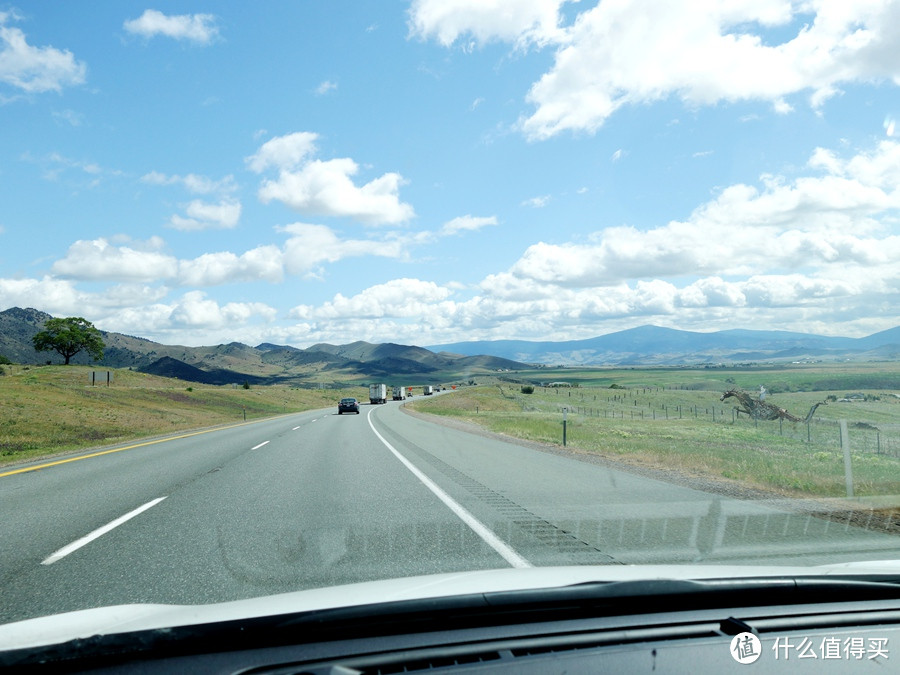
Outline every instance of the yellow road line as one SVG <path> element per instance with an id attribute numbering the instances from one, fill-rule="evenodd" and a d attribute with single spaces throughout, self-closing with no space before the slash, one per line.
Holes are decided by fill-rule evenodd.
<path id="1" fill-rule="evenodd" d="M 0 473 L 0 478 L 12 475 L 33 471 L 67 463 L 119 452 L 136 448 L 213 432 L 237 427 L 255 423 L 264 420 L 253 420 L 255 421 L 242 422 L 237 424 L 192 432 L 175 436 L 138 443 L 122 447 L 55 461 L 33 466 Z"/>

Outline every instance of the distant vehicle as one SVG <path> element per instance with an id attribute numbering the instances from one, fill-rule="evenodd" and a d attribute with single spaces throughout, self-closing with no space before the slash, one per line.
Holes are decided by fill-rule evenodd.
<path id="1" fill-rule="evenodd" d="M 395 401 L 400 400 L 404 400 L 406 397 L 406 388 L 402 386 L 394 386 L 392 389 L 392 399 Z"/>
<path id="2" fill-rule="evenodd" d="M 354 398 L 344 398 L 340 400 L 338 407 L 338 415 L 343 414 L 343 412 L 360 414 L 360 413 L 358 400 Z"/>
<path id="3" fill-rule="evenodd" d="M 424 395 L 429 396 L 427 395 L 431 395 L 434 393 L 434 389 L 432 385 L 427 385 L 423 387 L 424 391 Z"/>
<path id="4" fill-rule="evenodd" d="M 371 404 L 384 404 L 387 400 L 387 384 L 371 384 L 369 388 L 369 398 Z"/>

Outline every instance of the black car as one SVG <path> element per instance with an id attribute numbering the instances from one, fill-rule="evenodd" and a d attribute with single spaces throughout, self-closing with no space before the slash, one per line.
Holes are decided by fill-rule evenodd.
<path id="1" fill-rule="evenodd" d="M 359 404 L 356 398 L 344 398 L 340 400 L 338 407 L 338 414 L 343 414 L 344 412 L 360 414 Z"/>

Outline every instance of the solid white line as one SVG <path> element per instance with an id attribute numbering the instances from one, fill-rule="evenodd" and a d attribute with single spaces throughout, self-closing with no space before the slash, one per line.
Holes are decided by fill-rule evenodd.
<path id="1" fill-rule="evenodd" d="M 374 410 L 370 410 L 367 416 L 369 426 L 379 439 L 394 455 L 403 464 L 455 514 L 514 568 L 529 568 L 533 566 L 523 557 L 500 538 L 466 509 L 452 498 L 392 446 L 375 428 L 371 420 L 371 415 Z"/>
<path id="2" fill-rule="evenodd" d="M 270 441 L 267 440 L 251 448 L 251 450 L 255 450 L 260 448 L 268 444 Z"/>
<path id="3" fill-rule="evenodd" d="M 99 528 L 79 539 L 58 550 L 43 561 L 41 565 L 48 565 L 52 564 L 96 539 L 166 499 L 165 496 L 151 501 Z"/>

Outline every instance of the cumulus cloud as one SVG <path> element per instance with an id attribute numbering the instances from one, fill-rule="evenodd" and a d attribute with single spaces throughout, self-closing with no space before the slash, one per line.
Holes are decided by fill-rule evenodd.
<path id="1" fill-rule="evenodd" d="M 535 109 L 520 121 L 521 130 L 531 139 L 545 139 L 567 130 L 594 132 L 622 106 L 653 103 L 676 95 L 690 107 L 747 100 L 768 101 L 779 114 L 788 114 L 793 108 L 787 97 L 806 93 L 813 108 L 821 106 L 848 84 L 879 81 L 900 84 L 900 3 L 890 0 L 861 3 L 766 1 L 673 3 L 666 0 L 625 0 L 598 3 L 579 12 L 572 24 L 553 29 L 561 2 L 522 0 L 518 19 L 509 17 L 510 3 L 495 2 L 423 0 L 412 5 L 410 22 L 412 34 L 448 45 L 472 35 L 477 43 L 500 40 L 516 44 L 542 42 L 555 46 L 554 65 L 533 84 L 525 98 Z M 783 40 L 772 40 L 766 29 L 776 28 Z"/>
<path id="2" fill-rule="evenodd" d="M 260 173 L 270 168 L 288 171 L 293 170 L 301 166 L 307 158 L 313 155 L 317 149 L 315 144 L 318 139 L 318 134 L 310 132 L 296 132 L 287 135 L 274 138 L 264 143 L 255 154 L 247 158 L 247 165 L 253 172 Z"/>
<path id="3" fill-rule="evenodd" d="M 331 300 L 318 307 L 307 305 L 301 305 L 291 309 L 290 316 L 294 318 L 319 321 L 323 320 L 394 317 L 420 317 L 424 314 L 440 311 L 438 306 L 448 298 L 452 291 L 433 282 L 401 277 L 366 289 L 357 295 L 346 297 L 339 293 Z"/>
<path id="4" fill-rule="evenodd" d="M 496 216 L 484 217 L 477 217 L 470 215 L 465 215 L 453 219 L 445 223 L 441 228 L 440 233 L 446 236 L 454 235 L 469 231 L 476 231 L 487 226 L 495 226 L 499 224 Z"/>
<path id="5" fill-rule="evenodd" d="M 281 250 L 275 244 L 255 248 L 239 256 L 230 252 L 207 253 L 193 259 L 180 261 L 178 266 L 177 281 L 180 285 L 204 287 L 244 281 L 264 281 L 275 283 L 282 282 L 284 274 L 283 257 Z"/>
<path id="6" fill-rule="evenodd" d="M 227 199 L 216 204 L 195 200 L 186 205 L 185 209 L 187 218 L 176 214 L 172 216 L 169 223 L 172 228 L 180 230 L 203 230 L 212 228 L 223 229 L 230 229 L 235 227 L 239 222 L 242 210 L 241 203 L 233 199 Z"/>
<path id="7" fill-rule="evenodd" d="M 605 332 L 646 323 L 704 330 L 770 324 L 790 329 L 826 334 L 863 335 L 892 325 L 897 316 L 890 314 L 900 301 L 900 237 L 894 233 L 900 202 L 900 143 L 886 139 L 867 151 L 844 155 L 821 147 L 812 153 L 805 171 L 794 177 L 763 175 L 757 184 L 730 185 L 685 218 L 649 228 L 612 227 L 597 231 L 588 241 L 561 243 L 540 242 L 528 247 L 509 269 L 489 275 L 473 288 L 404 278 L 381 283 L 350 296 L 339 294 L 320 305 L 299 305 L 292 312 L 309 340 L 378 339 L 387 330 L 393 335 L 415 335 L 423 343 L 438 343 L 456 339 L 545 338 L 552 333 L 570 338 L 595 336 L 601 323 Z"/>
<path id="8" fill-rule="evenodd" d="M 359 165 L 350 158 L 324 160 L 313 159 L 317 135 L 309 132 L 299 132 L 267 141 L 253 156 L 247 158 L 248 167 L 258 173 L 271 169 L 278 169 L 278 178 L 264 180 L 257 194 L 263 203 L 279 201 L 293 209 L 308 215 L 349 217 L 365 224 L 377 225 L 403 223 L 415 216 L 414 207 L 399 200 L 399 189 L 404 181 L 399 173 L 386 173 L 359 187 L 351 179 L 359 172 Z"/>
<path id="9" fill-rule="evenodd" d="M 168 223 L 169 227 L 179 230 L 231 229 L 237 226 L 242 212 L 242 204 L 232 195 L 238 188 L 231 174 L 220 180 L 214 180 L 204 176 L 191 173 L 182 176 L 177 174 L 169 175 L 160 172 L 152 171 L 142 176 L 140 180 L 145 184 L 164 186 L 176 185 L 182 187 L 191 193 L 207 195 L 212 194 L 221 197 L 217 203 L 195 199 L 184 205 L 185 215 L 177 214 L 172 215 Z"/>
<path id="10" fill-rule="evenodd" d="M 403 239 L 343 239 L 331 228 L 321 225 L 301 223 L 295 223 L 277 229 L 289 235 L 283 248 L 284 264 L 288 272 L 295 275 L 319 276 L 322 263 L 333 263 L 345 258 L 367 256 L 398 258 L 406 257 L 407 245 Z"/>
<path id="11" fill-rule="evenodd" d="M 159 35 L 179 40 L 184 40 L 204 45 L 212 42 L 219 34 L 215 16 L 210 14 L 200 14 L 166 15 L 157 10 L 149 9 L 136 19 L 126 20 L 123 25 L 124 29 L 128 32 L 148 39 Z"/>
<path id="12" fill-rule="evenodd" d="M 874 152 L 843 159 L 828 151 L 817 149 L 810 161 L 810 167 L 825 170 L 825 175 L 799 177 L 792 181 L 773 176 L 762 176 L 760 186 L 741 184 L 725 187 L 716 198 L 698 207 L 686 221 L 675 221 L 644 231 L 629 227 L 610 227 L 594 235 L 594 242 L 561 244 L 537 243 L 529 247 L 509 271 L 514 276 L 562 286 L 582 287 L 614 285 L 622 280 L 661 277 L 752 274 L 760 270 L 782 273 L 792 270 L 813 270 L 841 265 L 870 269 L 890 264 L 900 256 L 900 238 L 890 233 L 885 221 L 900 208 L 900 191 L 896 187 L 900 169 L 900 144 L 885 140 Z"/>
<path id="13" fill-rule="evenodd" d="M 218 328 L 226 326 L 242 325 L 254 316 L 258 316 L 268 320 L 273 319 L 277 312 L 271 307 L 263 303 L 240 303 L 232 302 L 221 305 L 216 301 L 207 297 L 202 291 L 189 291 L 179 301 L 169 307 L 169 323 L 174 327 L 189 327 Z"/>
<path id="14" fill-rule="evenodd" d="M 70 246 L 65 257 L 53 263 L 52 269 L 54 273 L 65 278 L 85 280 L 108 280 L 134 282 L 149 282 L 174 278 L 177 271 L 177 258 L 162 252 L 163 242 L 158 238 L 153 238 L 145 242 L 132 242 L 128 245 L 115 246 L 104 237 L 93 240 L 78 240 Z"/>
<path id="15" fill-rule="evenodd" d="M 76 60 L 73 54 L 67 50 L 62 50 L 49 46 L 38 47 L 28 44 L 25 34 L 17 28 L 10 27 L 8 24 L 18 19 L 17 14 L 0 11 L 0 81 L 22 90 L 27 93 L 40 93 L 50 91 L 60 92 L 63 87 L 81 84 L 85 81 L 87 68 L 85 64 Z"/>
<path id="16" fill-rule="evenodd" d="M 409 11 L 409 29 L 411 35 L 424 39 L 434 38 L 444 46 L 449 46 L 461 38 L 471 37 L 475 44 L 483 44 L 496 40 L 514 42 L 524 45 L 532 42 L 543 43 L 559 38 L 559 9 L 565 0 L 414 0 Z M 467 47 L 475 46 L 467 42 Z"/>
<path id="17" fill-rule="evenodd" d="M 151 171 L 141 177 L 141 182 L 153 185 L 167 186 L 172 185 L 180 185 L 190 192 L 196 194 L 230 193 L 237 189 L 233 175 L 228 175 L 218 181 L 205 176 L 191 173 L 184 175 L 173 174 L 169 175 L 155 171 Z"/>

